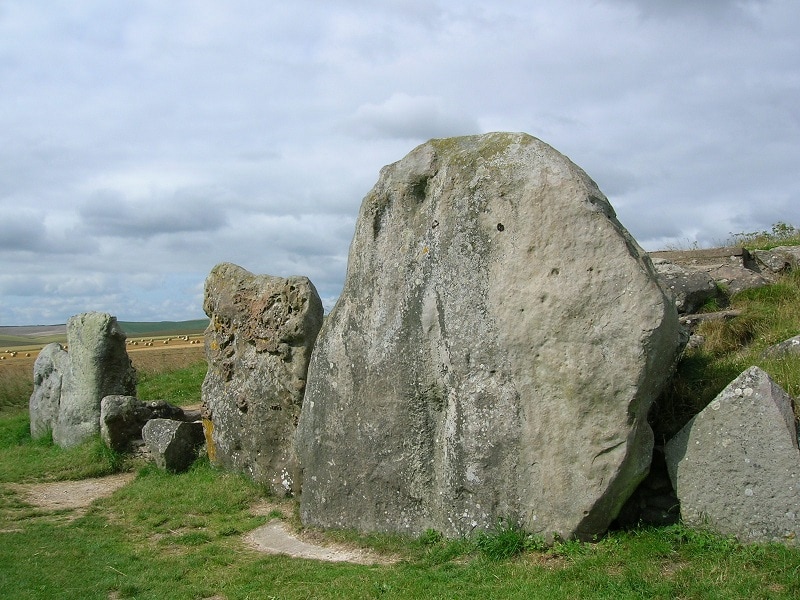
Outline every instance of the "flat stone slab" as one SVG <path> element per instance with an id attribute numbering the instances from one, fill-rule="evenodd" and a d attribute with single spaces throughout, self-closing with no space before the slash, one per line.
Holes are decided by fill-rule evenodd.
<path id="1" fill-rule="evenodd" d="M 337 545 L 331 546 L 324 546 L 306 542 L 289 532 L 285 524 L 279 521 L 273 521 L 252 531 L 245 536 L 245 542 L 256 550 L 267 553 L 287 555 L 292 557 L 332 562 L 348 562 L 358 564 L 390 564 L 396 562 L 395 558 L 380 556 L 364 550 L 345 548 Z"/>

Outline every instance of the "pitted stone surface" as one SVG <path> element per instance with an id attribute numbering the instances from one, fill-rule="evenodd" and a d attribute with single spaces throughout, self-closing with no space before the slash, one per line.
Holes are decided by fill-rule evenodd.
<path id="1" fill-rule="evenodd" d="M 650 260 L 620 224 L 606 198 L 582 170 L 546 144 L 525 134 L 489 134 L 427 142 L 397 163 L 387 166 L 362 204 L 350 253 L 344 291 L 321 331 L 312 358 L 297 441 L 304 474 L 300 516 L 307 525 L 417 534 L 431 527 L 452 537 L 495 526 L 499 518 L 516 520 L 533 532 L 587 538 L 604 531 L 648 469 L 654 441 L 645 416 L 673 366 L 680 339 L 676 307 L 659 285 Z"/>
<path id="2" fill-rule="evenodd" d="M 669 473 L 681 504 L 681 515 L 684 522 L 691 525 L 711 528 L 723 534 L 735 536 L 744 542 L 762 542 L 779 541 L 797 545 L 800 534 L 800 453 L 791 397 L 772 380 L 766 372 L 752 366 L 732 382 L 700 413 L 669 441 L 665 449 Z"/>
<path id="3" fill-rule="evenodd" d="M 282 496 L 295 490 L 297 465 L 292 443 L 305 391 L 307 370 L 312 348 L 322 323 L 323 310 L 321 301 L 312 283 L 305 277 L 284 278 L 253 274 L 235 264 L 223 263 L 215 267 L 206 280 L 204 308 L 210 320 L 205 336 L 209 368 L 202 390 L 209 455 L 215 463 L 248 473 L 253 479 L 270 486 L 272 492 Z"/>

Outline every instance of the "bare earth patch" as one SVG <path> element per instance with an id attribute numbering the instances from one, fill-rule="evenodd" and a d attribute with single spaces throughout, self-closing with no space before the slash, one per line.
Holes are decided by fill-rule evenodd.
<path id="1" fill-rule="evenodd" d="M 311 559 L 332 562 L 346 562 L 369 565 L 378 564 L 390 564 L 397 562 L 396 558 L 384 556 L 362 549 L 355 549 L 337 545 L 320 545 L 303 541 L 289 530 L 286 524 L 280 521 L 274 520 L 269 523 L 252 531 L 245 536 L 245 541 L 248 545 L 256 550 L 272 554 L 282 554 L 297 558 Z"/>
<path id="2" fill-rule="evenodd" d="M 134 479 L 135 475 L 130 472 L 110 476 L 76 481 L 64 481 L 48 483 L 24 484 L 7 484 L 11 490 L 21 495 L 26 502 L 34 506 L 48 511 L 69 510 L 84 510 L 96 499 L 109 496 L 115 491 Z"/>
<path id="3" fill-rule="evenodd" d="M 262 499 L 250 507 L 250 514 L 274 518 L 269 523 L 250 532 L 244 536 L 245 544 L 258 551 L 273 554 L 282 554 L 297 558 L 302 558 L 334 562 L 347 562 L 370 565 L 379 564 L 395 564 L 399 559 L 394 556 L 384 555 L 360 548 L 327 543 L 320 533 L 312 531 L 295 532 L 291 524 L 284 521 L 289 519 L 296 508 L 291 500 L 272 498 Z"/>

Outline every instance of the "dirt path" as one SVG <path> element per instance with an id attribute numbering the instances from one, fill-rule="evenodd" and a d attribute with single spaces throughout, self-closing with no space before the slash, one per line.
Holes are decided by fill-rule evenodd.
<path id="1" fill-rule="evenodd" d="M 394 557 L 383 556 L 366 550 L 338 545 L 325 545 L 303 540 L 289 530 L 288 526 L 280 520 L 274 520 L 244 535 L 243 541 L 250 547 L 259 551 L 271 554 L 284 554 L 292 557 L 334 562 L 349 562 L 359 564 L 390 564 L 397 561 Z M 85 513 L 91 503 L 100 498 L 107 497 L 134 479 L 135 475 L 130 472 L 106 477 L 72 481 L 31 484 L 6 484 L 9 489 L 18 494 L 29 504 L 48 511 L 73 511 L 70 517 L 73 519 Z M 267 514 L 274 506 L 268 505 L 252 507 L 254 514 Z"/>
<path id="2" fill-rule="evenodd" d="M 93 502 L 100 498 L 108 496 L 134 479 L 135 475 L 130 472 L 111 476 L 74 481 L 64 481 L 48 483 L 28 484 L 6 484 L 10 489 L 22 496 L 26 502 L 38 508 L 50 511 L 67 510 L 76 510 L 82 513 Z"/>

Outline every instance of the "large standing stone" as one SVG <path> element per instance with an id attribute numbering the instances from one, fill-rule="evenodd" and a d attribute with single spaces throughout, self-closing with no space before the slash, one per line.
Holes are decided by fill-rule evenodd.
<path id="1" fill-rule="evenodd" d="M 689 525 L 711 528 L 723 534 L 733 535 L 745 542 L 782 541 L 797 545 L 800 535 L 800 453 L 791 397 L 758 367 L 750 367 L 732 382 L 701 412 L 667 443 L 665 451 L 670 476 L 680 501 L 682 520 Z"/>
<path id="2" fill-rule="evenodd" d="M 207 418 L 206 427 L 210 458 L 218 464 L 246 472 L 255 480 L 270 486 L 274 493 L 283 495 L 293 490 L 297 467 L 292 442 L 303 399 L 311 351 L 322 323 L 323 310 L 321 301 L 312 283 L 305 277 L 284 278 L 253 274 L 233 264 L 224 263 L 214 267 L 206 281 L 204 308 L 211 321 L 205 334 L 206 354 L 209 366 L 202 390 L 202 398 Z"/>
<path id="3" fill-rule="evenodd" d="M 114 317 L 107 313 L 91 312 L 71 317 L 67 323 L 68 358 L 66 369 L 63 373 L 58 417 L 53 427 L 53 439 L 59 446 L 67 447 L 75 446 L 100 432 L 100 407 L 102 399 L 109 395 L 136 395 L 136 373 L 127 354 L 125 343 L 126 336 Z"/>
<path id="4" fill-rule="evenodd" d="M 361 205 L 343 293 L 322 329 L 314 353 L 296 442 L 304 470 L 300 513 L 304 524 L 417 534 L 431 527 L 451 536 L 494 527 L 499 518 L 516 520 L 533 532 L 587 538 L 603 532 L 648 470 L 654 440 L 646 419 L 649 408 L 673 367 L 680 338 L 676 308 L 657 282 L 651 262 L 618 221 L 606 198 L 582 170 L 549 146 L 527 134 L 496 134 L 430 141 L 381 171 L 380 179 Z"/>
<path id="5" fill-rule="evenodd" d="M 40 352 L 35 361 L 33 371 L 34 389 L 29 402 L 31 436 L 35 439 L 44 437 L 51 433 L 58 416 L 61 393 L 63 374 L 66 372 L 69 358 L 68 354 L 60 344 L 52 343 L 45 346 Z"/>

